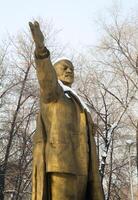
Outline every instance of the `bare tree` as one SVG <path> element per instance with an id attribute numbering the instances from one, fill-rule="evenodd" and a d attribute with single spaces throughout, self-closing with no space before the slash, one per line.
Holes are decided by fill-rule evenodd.
<path id="1" fill-rule="evenodd" d="M 97 47 L 93 48 L 87 56 L 81 58 L 77 64 L 79 67 L 79 74 L 77 76 L 78 82 L 76 86 L 82 98 L 86 101 L 92 112 L 92 116 L 97 126 L 97 133 L 95 137 L 97 141 L 100 166 L 101 180 L 103 184 L 105 192 L 105 199 L 127 199 L 128 194 L 126 192 L 127 187 L 130 188 L 130 183 L 128 169 L 129 164 L 128 159 L 128 151 L 126 142 L 129 138 L 133 141 L 134 151 L 136 147 L 135 138 L 137 119 L 136 113 L 134 107 L 137 107 L 138 88 L 137 87 L 137 52 L 138 47 L 137 38 L 138 29 L 137 28 L 136 18 L 126 20 L 125 18 L 120 19 L 120 13 L 112 13 L 112 20 L 107 24 L 103 21 L 102 26 L 104 30 L 104 35 Z M 132 158 L 132 173 L 135 173 L 136 169 L 136 153 Z"/>
<path id="2" fill-rule="evenodd" d="M 6 76 L 3 76 L 3 81 L 6 81 L 1 96 L 4 100 L 3 108 L 3 115 L 1 115 L 2 122 L 0 127 L 1 131 L 1 147 L 0 164 L 1 168 L 0 174 L 2 178 L 1 181 L 0 200 L 9 198 L 13 200 L 22 199 L 27 200 L 31 198 L 31 173 L 32 151 L 32 137 L 35 130 L 35 126 L 36 116 L 38 112 L 38 95 L 39 97 L 38 90 L 39 92 L 38 85 L 35 73 L 34 54 L 34 46 L 30 34 L 28 30 L 23 32 L 23 31 L 14 37 L 9 37 L 10 44 L 8 54 L 5 55 L 8 57 L 7 64 L 7 72 Z M 43 24 L 43 28 L 47 27 L 44 32 L 49 34 L 48 36 L 46 33 L 46 41 L 51 51 L 51 56 L 53 60 L 58 56 L 61 55 L 64 47 L 58 45 L 58 38 L 56 41 L 56 36 L 58 32 L 49 24 L 41 23 Z"/>

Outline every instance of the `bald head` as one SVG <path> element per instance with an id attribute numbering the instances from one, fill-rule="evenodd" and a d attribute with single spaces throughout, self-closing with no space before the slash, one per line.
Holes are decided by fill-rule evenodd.
<path id="1" fill-rule="evenodd" d="M 61 60 L 60 60 L 54 64 L 54 66 L 58 79 L 60 80 L 66 85 L 70 87 L 71 87 L 72 84 L 74 80 L 74 67 L 72 63 L 72 62 L 67 59 L 63 59 Z"/>

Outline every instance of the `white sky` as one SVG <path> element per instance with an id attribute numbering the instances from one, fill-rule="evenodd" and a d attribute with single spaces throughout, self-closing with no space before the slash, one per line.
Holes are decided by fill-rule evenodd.
<path id="1" fill-rule="evenodd" d="M 113 3 L 113 0 L 53 0 L 21 0 L 0 0 L 0 5 L 1 9 L 0 14 L 0 38 L 4 38 L 4 35 L 8 32 L 12 34 L 16 34 L 18 30 L 26 29 L 28 25 L 28 21 L 32 20 L 39 16 L 43 19 L 46 20 L 46 19 L 50 20 L 52 19 L 54 24 L 57 29 L 61 29 L 60 36 L 62 43 L 68 43 L 74 48 L 85 45 L 94 44 L 97 39 L 97 31 L 96 26 L 94 23 L 95 21 L 102 13 L 103 17 L 105 12 L 106 14 L 106 9 L 110 7 Z M 123 8 L 124 11 L 129 10 L 134 8 L 138 10 L 138 0 L 120 0 L 120 4 Z M 118 0 L 114 0 L 114 2 L 119 1 Z"/>

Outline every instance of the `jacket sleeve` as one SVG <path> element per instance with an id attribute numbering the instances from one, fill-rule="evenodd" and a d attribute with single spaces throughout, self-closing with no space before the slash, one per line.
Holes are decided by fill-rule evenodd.
<path id="1" fill-rule="evenodd" d="M 35 61 L 36 65 L 37 77 L 39 82 L 40 88 L 40 96 L 42 100 L 44 103 L 48 103 L 54 101 L 56 101 L 58 97 L 59 91 L 62 88 L 60 88 L 57 80 L 57 76 L 54 68 L 51 62 L 50 57 L 44 58 L 37 58 L 36 56 Z"/>

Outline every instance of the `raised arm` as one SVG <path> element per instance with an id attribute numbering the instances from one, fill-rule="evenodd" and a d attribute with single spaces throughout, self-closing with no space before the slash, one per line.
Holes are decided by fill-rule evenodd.
<path id="1" fill-rule="evenodd" d="M 40 93 L 42 100 L 46 103 L 50 103 L 48 102 L 55 101 L 58 97 L 58 85 L 56 73 L 54 68 L 52 65 L 50 58 L 50 54 L 49 50 L 45 47 L 44 42 L 44 37 L 39 25 L 39 24 L 36 20 L 34 23 L 30 22 L 29 23 L 30 28 L 34 42 L 35 42 L 35 58 L 37 75 L 40 87 Z"/>

